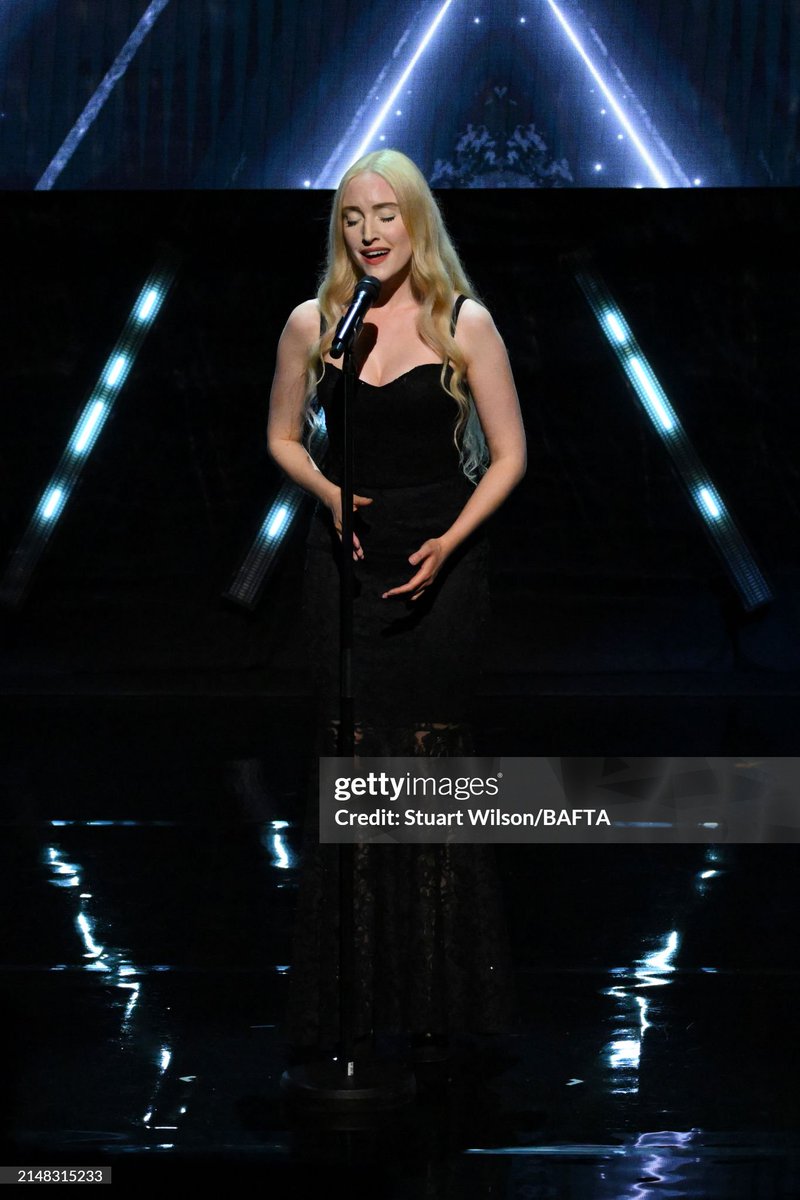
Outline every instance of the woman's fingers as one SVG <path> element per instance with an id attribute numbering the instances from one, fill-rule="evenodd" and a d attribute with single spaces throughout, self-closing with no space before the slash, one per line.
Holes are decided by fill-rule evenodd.
<path id="1" fill-rule="evenodd" d="M 360 560 L 364 558 L 364 553 L 359 540 L 355 534 L 353 536 L 353 560 Z M 334 525 L 335 530 L 340 541 L 341 541 L 343 536 L 341 522 Z"/>
<path id="2" fill-rule="evenodd" d="M 342 540 L 342 526 L 341 505 L 332 506 L 334 528 L 340 540 Z M 358 537 L 353 533 L 353 558 L 355 561 L 364 559 L 364 552 Z M 353 511 L 356 512 L 358 508 L 372 503 L 372 498 L 361 496 L 355 493 L 353 496 Z"/>
<path id="3" fill-rule="evenodd" d="M 436 539 L 429 539 L 407 559 L 414 566 L 418 566 L 418 570 L 406 584 L 393 588 L 382 594 L 382 599 L 411 594 L 410 599 L 414 601 L 420 598 L 434 581 L 443 560 L 440 544 Z"/>
<path id="4" fill-rule="evenodd" d="M 430 573 L 424 568 L 415 574 L 409 582 L 405 584 L 389 590 L 382 594 L 382 598 L 389 598 L 393 596 L 409 594 L 409 592 L 421 595 L 427 585 L 430 581 Z M 411 599 L 416 599 L 418 595 L 412 595 Z"/>

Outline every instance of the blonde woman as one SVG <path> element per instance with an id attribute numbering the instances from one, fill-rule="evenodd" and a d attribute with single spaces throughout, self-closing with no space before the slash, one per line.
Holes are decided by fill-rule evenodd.
<path id="1" fill-rule="evenodd" d="M 269 414 L 269 452 L 285 473 L 319 500 L 308 543 L 304 608 L 307 642 L 328 721 L 334 722 L 338 689 L 338 598 L 337 541 L 341 536 L 342 373 L 329 354 L 335 328 L 361 275 L 377 277 L 382 287 L 356 343 L 355 454 L 355 522 L 354 689 L 358 739 L 362 753 L 455 754 L 468 748 L 459 734 L 475 673 L 487 613 L 486 550 L 482 527 L 521 479 L 525 470 L 525 442 L 519 404 L 505 348 L 488 311 L 478 301 L 456 253 L 430 189 L 415 163 L 395 150 L 382 150 L 364 156 L 346 172 L 334 196 L 330 222 L 327 266 L 316 298 L 299 305 L 291 314 L 280 339 Z M 320 470 L 304 448 L 309 421 L 324 416 L 330 442 L 330 456 Z"/>
<path id="2" fill-rule="evenodd" d="M 269 450 L 285 473 L 319 499 L 307 546 L 304 598 L 305 633 L 326 715 L 322 752 L 335 753 L 338 685 L 338 563 L 341 552 L 342 373 L 329 354 L 335 328 L 361 275 L 376 276 L 382 287 L 356 342 L 354 530 L 354 689 L 357 748 L 361 754 L 448 755 L 472 752 L 463 725 L 474 683 L 488 600 L 484 524 L 520 480 L 525 470 L 525 444 L 519 405 L 505 349 L 489 313 L 475 297 L 423 175 L 405 155 L 389 150 L 366 155 L 347 171 L 333 199 L 327 265 L 317 296 L 292 311 L 280 340 L 269 418 Z M 357 845 L 354 852 L 356 1033 L 365 1040 L 377 1029 L 412 1034 L 415 1057 L 438 1057 L 449 1032 L 505 1029 L 511 1007 L 511 970 L 490 846 L 478 845 Z M 333 1049 L 338 1032 L 337 847 L 316 842 L 316 792 L 312 786 L 296 920 L 287 1025 L 288 1038 L 302 1057 Z M 305 449 L 305 432 L 324 413 L 331 453 L 319 469 Z"/>

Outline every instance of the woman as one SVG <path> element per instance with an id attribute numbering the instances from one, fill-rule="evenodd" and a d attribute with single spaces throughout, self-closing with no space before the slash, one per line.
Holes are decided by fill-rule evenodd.
<path id="1" fill-rule="evenodd" d="M 381 281 L 380 297 L 370 310 L 355 348 L 359 384 L 355 404 L 355 533 L 353 547 L 356 576 L 354 663 L 357 739 L 370 735 L 375 753 L 442 752 L 442 736 L 431 731 L 458 728 L 474 678 L 479 641 L 486 614 L 485 547 L 478 531 L 525 474 L 525 441 L 518 400 L 505 348 L 488 311 L 476 300 L 424 177 L 410 160 L 395 150 L 368 153 L 346 172 L 335 195 L 331 214 L 327 268 L 317 297 L 294 309 L 280 339 L 269 416 L 269 450 L 286 474 L 320 500 L 309 543 L 305 597 L 307 635 L 319 686 L 332 721 L 337 693 L 337 578 L 332 530 L 341 538 L 341 372 L 328 356 L 334 332 L 359 277 L 367 273 Z M 322 473 L 304 449 L 303 436 L 313 396 L 324 410 L 331 443 L 331 462 Z M 464 745 L 450 736 L 451 749 Z"/>
<path id="2" fill-rule="evenodd" d="M 318 295 L 292 311 L 280 340 L 269 415 L 269 450 L 278 465 L 319 500 L 308 541 L 304 595 L 305 634 L 323 703 L 328 735 L 320 751 L 334 754 L 338 685 L 338 569 L 341 533 L 342 375 L 328 355 L 335 329 L 361 275 L 373 275 L 382 286 L 355 346 L 358 381 L 355 398 L 354 689 L 357 746 L 361 754 L 454 754 L 471 752 L 462 730 L 487 608 L 486 549 L 481 527 L 521 479 L 525 468 L 525 443 L 519 405 L 504 345 L 487 310 L 476 300 L 426 181 L 413 162 L 395 150 L 367 154 L 346 172 L 333 199 L 327 264 Z M 507 1014 L 508 974 L 497 891 L 487 846 L 359 846 L 355 850 L 357 1032 L 365 1038 L 376 1026 L 415 1033 L 425 1045 L 453 1029 L 501 1027 Z M 308 837 L 298 908 L 289 1023 L 290 1041 L 305 1047 L 335 1043 L 337 1026 L 336 856 Z M 320 471 L 305 449 L 304 436 L 314 399 L 324 412 L 330 443 L 329 459 Z"/>

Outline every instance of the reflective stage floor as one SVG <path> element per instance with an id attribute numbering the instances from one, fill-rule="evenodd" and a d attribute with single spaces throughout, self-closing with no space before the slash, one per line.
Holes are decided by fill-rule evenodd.
<path id="1" fill-rule="evenodd" d="M 314 739 L 305 707 L 248 699 L 118 697 L 3 699 L 3 783 L 2 1118 L 5 1164 L 111 1164 L 115 1182 L 207 1180 L 234 1188 L 245 1179 L 305 1195 L 340 1184 L 370 1196 L 543 1198 L 790 1197 L 800 1195 L 796 938 L 798 859 L 796 846 L 499 846 L 496 860 L 516 971 L 518 1022 L 501 1036 L 457 1036 L 447 1064 L 417 1068 L 417 1098 L 402 1110 L 345 1120 L 305 1120 L 286 1110 L 278 1084 L 290 1057 L 283 1032 L 306 783 Z M 521 710 L 505 753 L 541 753 L 545 747 L 523 743 Z M 379 1051 L 401 1059 L 409 1050 L 403 1038 L 382 1035 Z"/>

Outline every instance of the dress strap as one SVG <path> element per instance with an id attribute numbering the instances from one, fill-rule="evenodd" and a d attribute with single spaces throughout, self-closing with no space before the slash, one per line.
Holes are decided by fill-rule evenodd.
<path id="1" fill-rule="evenodd" d="M 456 327 L 460 311 L 463 304 L 467 297 L 461 293 L 456 299 L 452 311 L 450 329 L 451 336 L 455 336 Z"/>

